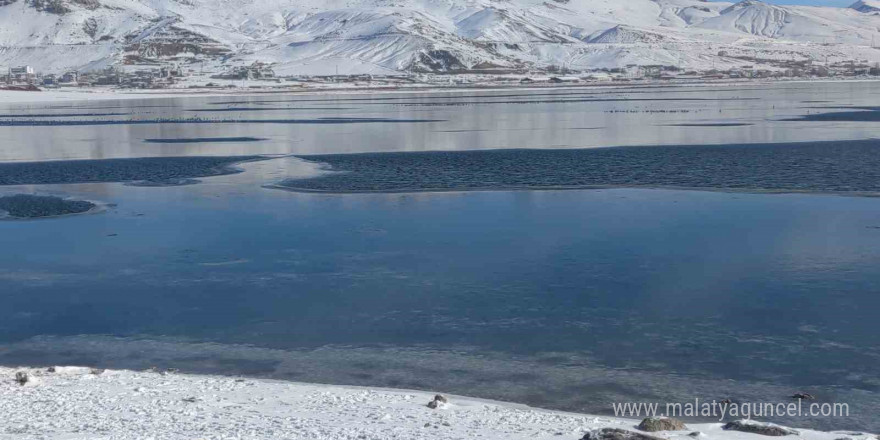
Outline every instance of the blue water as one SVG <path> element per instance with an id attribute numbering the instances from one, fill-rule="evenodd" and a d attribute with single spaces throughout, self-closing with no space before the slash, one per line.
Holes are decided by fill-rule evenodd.
<path id="1" fill-rule="evenodd" d="M 176 367 L 185 371 L 248 375 L 317 382 L 426 389 L 522 402 L 545 407 L 608 414 L 611 402 L 639 400 L 686 401 L 696 398 L 783 402 L 797 390 L 851 405 L 849 419 L 776 419 L 801 426 L 880 431 L 874 412 L 880 405 L 876 312 L 880 301 L 880 199 L 855 195 L 866 188 L 831 188 L 849 195 L 819 194 L 840 181 L 875 185 L 872 140 L 880 130 L 870 122 L 780 121 L 813 111 L 800 102 L 821 98 L 841 106 L 868 105 L 876 88 L 870 84 L 784 85 L 746 90 L 706 89 L 699 101 L 552 102 L 539 91 L 532 106 L 400 106 L 400 102 L 474 101 L 483 95 L 411 95 L 245 98 L 199 98 L 111 103 L 152 121 L 211 106 L 257 106 L 268 100 L 304 101 L 309 109 L 303 117 L 428 119 L 446 122 L 334 125 L 223 124 L 208 130 L 204 124 L 0 127 L 0 156 L 6 162 L 115 158 L 166 157 L 165 161 L 136 161 L 124 179 L 150 180 L 168 162 L 176 179 L 209 175 L 203 164 L 223 164 L 222 156 L 265 154 L 322 155 L 321 161 L 352 172 L 296 182 L 368 182 L 382 176 L 396 186 L 402 174 L 449 185 L 521 175 L 559 178 L 553 165 L 559 158 L 621 153 L 639 160 L 658 177 L 682 161 L 715 170 L 739 166 L 740 174 L 720 175 L 747 192 L 660 189 L 624 188 L 554 191 L 497 191 L 406 192 L 413 178 L 391 189 L 402 193 L 353 194 L 303 193 L 266 188 L 303 175 L 312 165 L 291 157 L 241 164 L 242 173 L 200 178 L 201 184 L 142 188 L 92 176 L 92 183 L 71 183 L 87 172 L 105 176 L 107 167 L 57 162 L 66 184 L 42 185 L 33 165 L 19 163 L 18 173 L 35 178 L 22 185 L 0 187 L 0 194 L 31 193 L 60 195 L 108 204 L 104 213 L 0 224 L 0 365 L 80 364 L 119 368 Z M 748 178 L 770 179 L 777 164 L 788 163 L 778 181 L 809 183 L 802 194 L 754 193 Z M 588 152 L 558 148 L 624 145 L 699 145 L 724 142 L 738 147 L 670 147 L 678 159 L 655 160 L 664 151 L 645 147 Z M 691 96 L 695 89 L 596 91 L 626 96 Z M 145 139 L 261 138 L 267 141 L 149 144 Z M 407 151 L 489 150 L 497 146 L 540 148 L 553 149 L 444 154 Z M 742 144 L 834 141 L 787 154 L 792 147 Z M 47 113 L 45 104 L 3 109 L 3 113 Z M 752 123 L 748 126 L 668 126 L 695 123 Z M 689 112 L 669 113 L 670 106 L 688 105 Z M 206 161 L 174 159 L 191 156 L 218 156 Z M 489 158 L 507 154 L 505 169 Z M 109 103 L 75 104 L 90 111 Z M 566 169 L 585 171 L 583 159 Z M 271 117 L 249 110 L 257 120 Z"/>

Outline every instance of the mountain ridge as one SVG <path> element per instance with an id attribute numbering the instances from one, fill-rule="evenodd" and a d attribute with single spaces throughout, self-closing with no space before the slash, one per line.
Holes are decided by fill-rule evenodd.
<path id="1" fill-rule="evenodd" d="M 772 68 L 775 60 L 794 59 L 880 61 L 880 51 L 872 47 L 880 38 L 880 0 L 861 0 L 846 8 L 772 5 L 756 0 L 731 3 L 696 0 L 430 0 L 129 0 L 0 0 L 0 67 L 29 64 L 43 71 L 92 70 L 110 66 L 134 66 L 168 64 L 197 64 L 205 71 L 220 72 L 235 66 L 257 62 L 273 64 L 280 74 L 320 74 L 339 73 L 460 72 L 491 69 L 502 70 L 564 69 L 585 70 L 622 67 L 630 64 L 675 66 L 684 69 L 734 68 L 750 61 Z"/>

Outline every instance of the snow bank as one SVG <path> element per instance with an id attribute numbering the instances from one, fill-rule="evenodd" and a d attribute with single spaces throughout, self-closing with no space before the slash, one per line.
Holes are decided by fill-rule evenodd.
<path id="1" fill-rule="evenodd" d="M 23 387 L 14 381 L 15 373 L 24 369 L 0 368 L 0 439 L 127 439 L 236 438 L 259 439 L 492 439 L 580 439 L 586 432 L 605 427 L 635 430 L 639 421 L 540 410 L 518 405 L 447 395 L 448 402 L 433 410 L 427 406 L 435 394 L 415 391 L 345 387 L 226 377 L 185 375 L 158 371 L 138 372 L 66 367 L 55 367 L 54 371 L 25 369 L 33 380 Z M 651 433 L 658 438 L 689 440 L 692 432 L 701 439 L 736 440 L 761 440 L 754 434 L 722 430 L 722 423 L 691 424 L 688 431 Z M 797 438 L 805 440 L 836 440 L 845 434 L 800 430 Z M 869 434 L 845 433 L 852 440 L 874 440 Z"/>

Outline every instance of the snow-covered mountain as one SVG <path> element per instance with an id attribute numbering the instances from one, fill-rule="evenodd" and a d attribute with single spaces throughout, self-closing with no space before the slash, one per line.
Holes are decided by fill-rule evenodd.
<path id="1" fill-rule="evenodd" d="M 28 64 L 48 72 L 97 69 L 110 65 L 138 65 L 172 62 L 193 63 L 208 71 L 222 71 L 230 66 L 262 62 L 275 63 L 275 71 L 282 74 L 373 73 L 400 71 L 460 71 L 546 68 L 552 66 L 576 69 L 614 68 L 630 64 L 660 64 L 692 69 L 734 67 L 746 64 L 773 64 L 773 60 L 815 59 L 880 61 L 880 50 L 871 47 L 880 39 L 880 0 L 860 0 L 849 8 L 776 6 L 753 0 L 733 4 L 698 0 L 0 0 L 0 67 Z"/>
<path id="2" fill-rule="evenodd" d="M 851 8 L 864 13 L 880 13 L 880 0 L 860 0 L 852 5 Z"/>

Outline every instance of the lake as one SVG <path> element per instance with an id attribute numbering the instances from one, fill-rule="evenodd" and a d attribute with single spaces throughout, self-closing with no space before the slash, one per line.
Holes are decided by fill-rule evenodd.
<path id="1" fill-rule="evenodd" d="M 880 406 L 880 342 L 876 317 L 880 299 L 880 127 L 873 116 L 880 89 L 876 83 L 843 82 L 362 94 L 222 96 L 0 105 L 0 195 L 44 194 L 91 201 L 103 207 L 100 212 L 52 219 L 0 220 L 0 365 L 82 364 L 110 368 L 179 368 L 183 371 L 267 377 L 300 381 L 434 390 L 597 414 L 611 414 L 611 402 L 719 400 L 788 402 L 794 392 L 811 392 L 822 402 L 849 402 L 850 418 L 781 418 L 773 421 L 823 429 L 880 430 L 874 411 Z"/>

